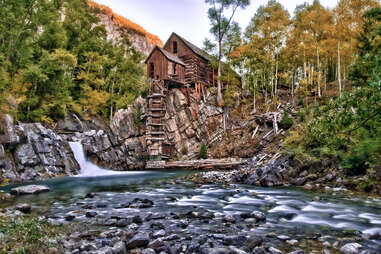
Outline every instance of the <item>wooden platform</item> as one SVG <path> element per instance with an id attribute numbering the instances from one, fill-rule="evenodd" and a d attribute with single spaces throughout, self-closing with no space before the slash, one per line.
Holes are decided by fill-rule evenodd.
<path id="1" fill-rule="evenodd" d="M 205 160 L 200 160 L 178 161 L 172 161 L 168 162 L 162 161 L 148 161 L 146 165 L 146 169 L 163 169 L 184 170 L 203 170 L 226 169 L 233 169 L 245 163 L 247 161 L 241 160 L 243 161 L 231 159 L 207 159 Z"/>

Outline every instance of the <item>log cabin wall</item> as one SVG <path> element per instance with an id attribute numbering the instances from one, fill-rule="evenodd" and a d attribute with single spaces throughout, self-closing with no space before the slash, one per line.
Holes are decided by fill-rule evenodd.
<path id="1" fill-rule="evenodd" d="M 169 60 L 163 53 L 159 48 L 155 48 L 146 61 L 147 70 L 148 78 L 158 80 L 163 79 L 167 79 L 176 76 L 176 80 L 177 79 L 183 82 L 184 78 L 185 67 L 178 63 Z"/>
<path id="2" fill-rule="evenodd" d="M 147 60 L 147 73 L 149 78 L 157 80 L 161 79 L 169 77 L 168 76 L 168 61 L 164 55 L 159 51 L 161 50 L 155 49 Z"/>
<path id="3" fill-rule="evenodd" d="M 167 70 L 168 76 L 174 75 L 178 76 L 174 79 L 177 79 L 181 81 L 185 81 L 184 80 L 185 67 L 180 64 L 170 61 L 168 61 L 168 72 Z M 177 70 L 174 70 L 175 69 Z"/>
<path id="4" fill-rule="evenodd" d="M 214 76 L 208 60 L 196 53 L 185 43 L 183 39 L 178 36 L 177 34 L 173 33 L 168 40 L 163 48 L 173 54 L 177 55 L 185 64 L 185 82 L 188 83 L 193 84 L 196 82 L 201 82 L 205 84 L 205 85 L 209 84 L 211 86 L 216 83 L 217 72 L 215 69 L 215 74 Z"/>

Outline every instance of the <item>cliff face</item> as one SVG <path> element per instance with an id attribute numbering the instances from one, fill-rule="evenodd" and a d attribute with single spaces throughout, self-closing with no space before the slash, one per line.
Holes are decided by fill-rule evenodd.
<path id="1" fill-rule="evenodd" d="M 155 45 L 162 46 L 163 42 L 159 38 L 159 37 L 148 32 L 144 28 L 137 24 L 113 12 L 109 7 L 96 3 L 92 1 L 88 1 L 89 5 L 100 20 L 100 23 L 104 25 L 107 31 L 108 35 L 108 39 L 116 41 L 126 35 L 136 49 L 147 56 Z"/>

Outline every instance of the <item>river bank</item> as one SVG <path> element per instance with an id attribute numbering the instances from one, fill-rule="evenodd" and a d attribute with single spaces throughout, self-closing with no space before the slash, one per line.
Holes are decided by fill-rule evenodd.
<path id="1" fill-rule="evenodd" d="M 318 192 L 334 193 L 343 192 L 350 194 L 369 195 L 377 197 L 381 197 L 381 184 L 371 180 L 365 176 L 353 177 L 349 177 L 332 161 L 323 161 L 319 163 L 315 163 L 305 164 L 295 161 L 292 157 L 279 154 L 275 154 L 275 156 L 269 156 L 266 154 L 260 154 L 246 161 L 247 162 L 238 169 L 233 170 L 201 172 L 195 174 L 188 177 L 189 180 L 199 184 L 217 183 L 224 184 L 236 183 L 264 187 L 299 187 L 303 189 Z"/>

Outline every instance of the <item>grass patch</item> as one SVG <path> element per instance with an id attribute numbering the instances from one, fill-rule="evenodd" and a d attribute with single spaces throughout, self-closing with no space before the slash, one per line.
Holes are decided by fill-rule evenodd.
<path id="1" fill-rule="evenodd" d="M 45 219 L 33 215 L 29 216 L 18 216 L 14 217 L 8 216 L 0 216 L 0 254 L 11 253 L 17 254 L 32 253 L 48 253 L 49 247 L 54 247 L 58 248 L 57 242 L 68 230 L 68 228 L 64 226 L 56 226 L 51 224 Z"/>

